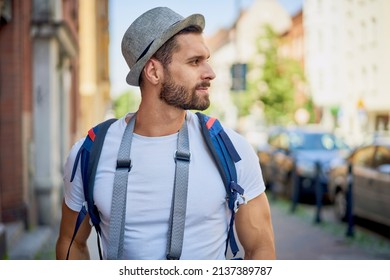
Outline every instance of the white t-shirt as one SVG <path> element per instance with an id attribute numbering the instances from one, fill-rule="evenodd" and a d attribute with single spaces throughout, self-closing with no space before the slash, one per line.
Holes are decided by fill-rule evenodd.
<path id="1" fill-rule="evenodd" d="M 128 177 L 127 202 L 123 259 L 165 259 L 166 253 L 167 235 L 175 173 L 174 153 L 177 148 L 177 139 L 178 133 L 172 135 L 157 137 L 145 137 L 137 134 L 133 135 L 131 150 L 132 168 Z M 225 250 L 228 228 L 231 215 L 226 202 L 226 193 L 222 178 L 203 138 L 198 118 L 194 113 L 187 111 L 187 117 L 191 156 L 189 171 L 188 194 L 183 247 L 181 259 L 225 259 Z M 123 117 L 111 125 L 107 133 L 97 169 L 94 191 L 94 199 L 101 216 L 103 256 L 105 258 L 107 245 L 112 193 L 117 156 L 122 136 L 126 126 L 125 118 Z M 225 128 L 226 132 L 229 136 L 242 159 L 236 164 L 237 170 L 238 182 L 245 190 L 244 194 L 247 202 L 262 193 L 265 189 L 258 158 L 253 149 L 244 138 L 232 130 Z M 77 152 L 83 141 L 81 138 L 71 149 L 64 168 L 65 202 L 70 209 L 79 212 L 84 201 L 84 197 L 80 169 L 80 163 L 74 180 L 70 182 L 71 173 Z"/>

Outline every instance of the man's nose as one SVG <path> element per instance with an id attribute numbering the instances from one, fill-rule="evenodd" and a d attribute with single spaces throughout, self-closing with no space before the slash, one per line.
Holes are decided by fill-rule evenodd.
<path id="1" fill-rule="evenodd" d="M 204 72 L 202 78 L 203 79 L 207 79 L 211 80 L 215 79 L 216 75 L 209 63 L 205 63 L 205 67 Z"/>

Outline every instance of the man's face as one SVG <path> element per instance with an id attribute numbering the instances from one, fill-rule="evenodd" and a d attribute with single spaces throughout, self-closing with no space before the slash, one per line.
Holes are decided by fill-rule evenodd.
<path id="1" fill-rule="evenodd" d="M 208 90 L 210 86 L 210 81 L 215 78 L 215 74 L 208 63 L 209 53 L 201 34 L 192 34 L 187 34 L 179 35 L 177 39 L 180 47 L 178 51 L 173 54 L 172 61 L 164 71 L 164 80 L 160 94 L 160 98 L 168 104 L 183 109 L 204 110 L 208 108 L 210 103 Z"/>

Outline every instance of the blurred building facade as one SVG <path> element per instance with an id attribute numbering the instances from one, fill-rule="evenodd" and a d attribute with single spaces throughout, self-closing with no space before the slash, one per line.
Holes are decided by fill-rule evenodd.
<path id="1" fill-rule="evenodd" d="M 331 0 L 327 1 L 317 0 L 304 1 L 305 63 L 305 67 L 309 83 L 310 93 L 313 97 L 315 103 L 323 108 L 322 120 L 323 124 L 332 127 L 337 127 L 351 144 L 357 144 L 364 140 L 365 134 L 380 130 L 389 130 L 390 104 L 390 83 L 388 77 L 390 67 L 390 1 L 384 0 L 351 0 L 345 1 Z"/>
<path id="2" fill-rule="evenodd" d="M 21 219 L 27 224 L 42 223 L 51 223 L 51 218 L 46 215 L 50 213 L 52 202 L 62 183 L 61 166 L 70 140 L 76 131 L 76 115 L 70 111 L 77 107 L 78 71 L 78 50 L 77 33 L 78 27 L 76 2 L 72 1 L 6 1 L 11 12 L 9 20 L 3 23 L 0 30 L 1 64 L 0 72 L 1 136 L 1 218 L 3 222 L 10 222 Z M 39 207 L 49 207 L 44 209 Z"/>
<path id="3" fill-rule="evenodd" d="M 108 9 L 108 0 L 84 0 L 79 2 L 79 27 L 80 73 L 80 111 L 79 126 L 81 135 L 85 135 L 89 129 L 105 118 L 106 113 L 110 108 L 111 101 L 110 96 L 109 65 L 109 32 Z"/>
<path id="4" fill-rule="evenodd" d="M 304 41 L 303 18 L 303 11 L 299 10 L 296 14 L 291 16 L 291 26 L 285 33 L 281 35 L 279 55 L 290 58 L 295 60 L 299 62 L 303 69 L 304 67 Z"/>
<path id="5" fill-rule="evenodd" d="M 290 27 L 286 32 L 280 36 L 279 47 L 278 55 L 298 62 L 301 68 L 303 73 L 305 72 L 305 35 L 303 21 L 303 11 L 301 8 L 297 13 L 291 16 L 292 23 Z M 310 99 L 306 80 L 301 80 L 297 79 L 294 83 L 295 86 L 294 101 L 297 107 L 294 121 L 298 124 L 304 125 L 308 123 L 309 119 L 310 113 L 304 106 Z M 319 114 L 315 114 L 314 121 L 319 121 Z M 318 111 L 314 108 L 315 113 Z"/>
<path id="6" fill-rule="evenodd" d="M 108 71 L 108 0 L 0 0 L 0 148 L 0 259 L 4 253 L 4 225 L 13 224 L 21 224 L 27 230 L 39 225 L 54 225 L 59 218 L 62 195 L 62 187 L 63 165 L 70 148 L 74 142 L 84 135 L 88 126 L 104 119 L 109 94 Z M 93 90 L 83 91 L 86 83 L 92 86 Z M 81 70 L 94 73 L 87 77 L 81 74 Z M 81 33 L 88 37 L 87 41 L 80 42 Z"/>
<path id="7" fill-rule="evenodd" d="M 315 121 L 326 127 L 339 133 L 353 146 L 363 142 L 366 136 L 375 132 L 390 130 L 390 83 L 387 77 L 390 70 L 390 35 L 390 1 L 382 0 L 309 0 L 303 1 L 302 10 L 291 16 L 281 7 L 277 0 L 254 0 L 253 4 L 246 11 L 241 11 L 232 27 L 228 29 L 222 29 L 207 40 L 212 53 L 211 63 L 217 75 L 212 85 L 212 98 L 216 114 L 232 127 L 242 126 L 237 121 L 237 108 L 230 97 L 232 81 L 230 67 L 235 63 L 244 63 L 254 58 L 255 48 L 255 40 L 261 33 L 261 25 L 270 24 L 280 36 L 280 55 L 294 59 L 302 64 L 307 81 L 296 86 L 295 101 L 298 106 L 310 98 L 314 105 Z M 251 73 L 246 76 L 250 79 Z"/>

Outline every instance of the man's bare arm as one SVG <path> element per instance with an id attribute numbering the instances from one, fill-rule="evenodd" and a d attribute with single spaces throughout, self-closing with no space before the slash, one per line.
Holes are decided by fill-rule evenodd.
<path id="1" fill-rule="evenodd" d="M 240 206 L 236 216 L 235 224 L 238 237 L 245 251 L 245 259 L 276 259 L 274 235 L 269 204 L 266 194 L 262 192 L 262 194 L 251 200 L 246 204 Z"/>
<path id="2" fill-rule="evenodd" d="M 56 259 L 66 259 L 67 254 L 68 250 L 74 231 L 75 225 L 77 220 L 78 212 L 71 210 L 63 201 L 62 208 L 62 216 L 59 235 L 56 245 Z M 69 259 L 90 259 L 89 251 L 87 245 L 87 240 L 89 236 L 91 231 L 91 227 L 89 223 L 89 215 L 87 215 L 82 223 L 80 227 L 70 250 Z"/>

